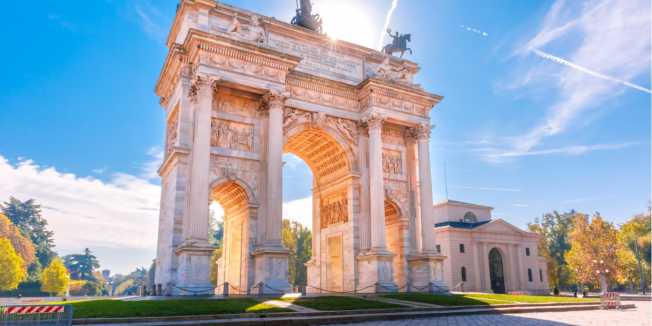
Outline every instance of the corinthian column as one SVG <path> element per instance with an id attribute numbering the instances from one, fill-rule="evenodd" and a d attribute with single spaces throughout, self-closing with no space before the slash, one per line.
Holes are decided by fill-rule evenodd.
<path id="1" fill-rule="evenodd" d="M 180 295 L 212 294 L 214 285 L 210 281 L 209 275 L 211 262 L 210 257 L 214 249 L 208 242 L 209 216 L 209 179 L 211 120 L 212 102 L 214 91 L 214 84 L 208 80 L 197 78 L 191 88 L 189 96 L 193 104 L 192 128 L 193 132 L 190 159 L 187 206 L 183 221 L 183 236 L 184 240 L 176 249 L 178 264 L 176 279 L 172 283 L 170 289 L 173 294 Z"/>
<path id="2" fill-rule="evenodd" d="M 194 106 L 193 115 L 193 137 L 192 144 L 188 207 L 187 214 L 184 220 L 183 231 L 184 238 L 186 242 L 193 242 L 197 245 L 208 245 L 209 211 L 209 182 L 208 178 L 210 159 L 211 110 L 214 88 L 214 84 L 210 81 L 201 78 L 197 78 L 191 88 L 191 100 Z"/>
<path id="3" fill-rule="evenodd" d="M 429 155 L 429 142 L 431 127 L 429 124 L 422 124 L 417 129 L 418 155 L 419 181 L 421 230 L 422 246 L 423 253 L 430 253 L 435 254 L 434 224 L 432 208 L 433 203 L 432 196 L 432 184 Z"/>
<path id="4" fill-rule="evenodd" d="M 370 191 L 369 189 L 371 230 L 371 250 L 377 252 L 386 252 L 384 204 L 385 197 L 384 190 L 384 177 L 382 167 L 382 117 L 374 115 L 367 120 L 369 132 L 369 179 Z"/>
<path id="5" fill-rule="evenodd" d="M 269 245 L 277 246 L 281 246 L 282 206 L 282 165 L 283 143 L 283 113 L 285 96 L 275 93 L 268 93 L 264 99 L 266 101 L 268 109 L 268 126 L 267 149 L 267 208 L 265 242 Z"/>

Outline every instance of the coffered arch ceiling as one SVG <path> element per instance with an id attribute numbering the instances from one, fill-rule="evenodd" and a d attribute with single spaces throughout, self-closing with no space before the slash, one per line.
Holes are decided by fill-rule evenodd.
<path id="1" fill-rule="evenodd" d="M 318 184 L 336 179 L 350 174 L 350 163 L 348 159 L 347 154 L 340 144 L 330 135 L 325 130 L 314 128 L 306 128 L 299 132 L 289 136 L 284 146 L 284 151 L 295 155 L 304 160 L 311 169 L 316 183 Z"/>
<path id="2" fill-rule="evenodd" d="M 213 188 L 211 194 L 211 198 L 219 203 L 222 207 L 224 211 L 225 217 L 231 216 L 238 212 L 239 212 L 248 207 L 249 201 L 247 194 L 244 188 L 234 181 L 230 181 L 221 184 Z"/>

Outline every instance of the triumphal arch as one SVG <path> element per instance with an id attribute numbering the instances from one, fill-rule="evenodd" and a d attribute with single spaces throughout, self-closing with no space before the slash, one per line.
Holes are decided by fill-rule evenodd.
<path id="1" fill-rule="evenodd" d="M 225 211 L 223 251 L 217 267 L 217 284 L 229 283 L 231 293 L 246 294 L 288 292 L 288 251 L 281 243 L 282 207 L 282 154 L 292 153 L 304 160 L 313 172 L 312 258 L 308 263 L 308 292 L 351 292 L 426 291 L 435 287 L 443 289 L 442 264 L 444 257 L 436 252 L 433 229 L 431 176 L 429 155 L 430 111 L 442 98 L 425 91 L 412 80 L 419 68 L 415 63 L 354 44 L 333 40 L 320 33 L 210 0 L 183 0 L 179 5 L 167 42 L 169 50 L 155 91 L 166 114 L 165 160 L 160 169 L 162 189 L 156 267 L 156 283 L 160 294 L 189 294 L 212 293 L 215 286 L 209 279 L 210 257 L 214 248 L 209 245 L 209 201 L 216 200 Z"/>

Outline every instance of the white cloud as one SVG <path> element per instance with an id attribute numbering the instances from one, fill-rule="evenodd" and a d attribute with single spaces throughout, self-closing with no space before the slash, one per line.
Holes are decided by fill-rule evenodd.
<path id="1" fill-rule="evenodd" d="M 581 116 L 588 110 L 602 108 L 604 102 L 622 94 L 626 90 L 622 85 L 641 90 L 649 90 L 630 81 L 650 73 L 650 2 L 645 0 L 620 1 L 616 0 L 599 0 L 586 3 L 580 2 L 558 0 L 552 7 L 545 18 L 540 31 L 522 47 L 515 52 L 520 55 L 533 54 L 540 58 L 544 58 L 548 64 L 541 62 L 537 65 L 533 65 L 522 75 L 527 76 L 522 86 L 541 80 L 536 77 L 555 77 L 553 87 L 556 91 L 554 103 L 549 107 L 546 117 L 524 134 L 512 138 L 510 154 L 530 152 L 548 137 L 559 135 L 568 129 Z M 545 48 L 552 48 L 560 56 L 552 56 Z"/>
<path id="2" fill-rule="evenodd" d="M 298 199 L 283 203 L 283 214 L 283 219 L 288 219 L 299 222 L 304 226 L 312 230 L 312 195 L 304 198 Z"/>
<path id="3" fill-rule="evenodd" d="M 105 182 L 91 177 L 85 177 L 59 171 L 53 167 L 43 167 L 30 160 L 24 160 L 13 164 L 0 155 L 0 199 L 5 200 L 12 196 L 24 200 L 32 198 L 42 205 L 43 213 L 55 235 L 56 250 L 61 254 L 76 253 L 88 247 L 92 250 L 96 248 L 108 254 L 114 251 L 137 252 L 142 259 L 138 261 L 125 257 L 121 260 L 116 257 L 98 256 L 104 267 L 108 267 L 115 271 L 126 272 L 138 266 L 149 265 L 149 260 L 155 256 L 160 187 L 141 177 L 119 173 L 114 174 L 110 180 Z"/>
<path id="4" fill-rule="evenodd" d="M 157 7 L 147 0 L 139 0 L 132 3 L 131 9 L 135 12 L 137 20 L 142 29 L 149 37 L 158 42 L 163 43 L 165 42 L 167 35 L 167 29 L 163 26 L 167 26 L 167 19 Z"/>
<path id="5" fill-rule="evenodd" d="M 471 186 L 467 186 L 451 185 L 453 186 L 448 186 L 452 189 L 461 189 L 472 190 L 487 191 L 508 192 L 519 192 L 522 190 L 520 189 L 515 188 L 493 187 L 485 187 Z"/>
<path id="6" fill-rule="evenodd" d="M 563 147 L 538 150 L 522 151 L 499 151 L 487 154 L 486 157 L 490 160 L 496 160 L 502 158 L 513 157 L 534 156 L 560 154 L 567 155 L 580 155 L 595 151 L 614 150 L 623 149 L 638 145 L 638 142 L 623 142 L 625 143 L 604 144 L 582 145 L 576 145 Z"/>
<path id="7" fill-rule="evenodd" d="M 155 146 L 148 150 L 147 154 L 151 159 L 143 164 L 142 169 L 141 177 L 147 179 L 152 180 L 154 179 L 159 180 L 158 170 L 162 163 L 163 163 L 164 155 L 162 148 Z"/>

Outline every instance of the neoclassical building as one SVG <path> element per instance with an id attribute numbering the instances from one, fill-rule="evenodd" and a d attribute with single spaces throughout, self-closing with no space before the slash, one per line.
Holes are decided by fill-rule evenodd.
<path id="1" fill-rule="evenodd" d="M 544 258 L 539 255 L 538 250 L 539 234 L 524 231 L 501 219 L 491 219 L 492 207 L 451 200 L 447 200 L 434 205 L 435 228 L 436 250 L 448 258 L 444 261 L 444 278 L 451 291 L 469 291 L 502 293 L 511 292 L 548 293 L 547 266 Z"/>
<path id="2" fill-rule="evenodd" d="M 218 201 L 226 214 L 223 254 L 217 267 L 218 284 L 228 283 L 233 294 L 278 293 L 288 291 L 288 250 L 281 245 L 282 191 L 282 154 L 292 153 L 304 160 L 313 172 L 312 260 L 308 264 L 308 292 L 342 291 L 365 292 L 445 290 L 443 256 L 435 249 L 429 146 L 431 128 L 429 113 L 442 97 L 423 90 L 413 79 L 419 68 L 416 63 L 343 41 L 335 41 L 320 33 L 211 0 L 181 0 L 167 42 L 168 52 L 156 88 L 166 119 L 165 159 L 159 170 L 162 187 L 156 265 L 157 292 L 175 294 L 212 293 L 215 286 L 209 280 L 210 256 L 214 248 L 209 245 L 209 201 Z"/>

